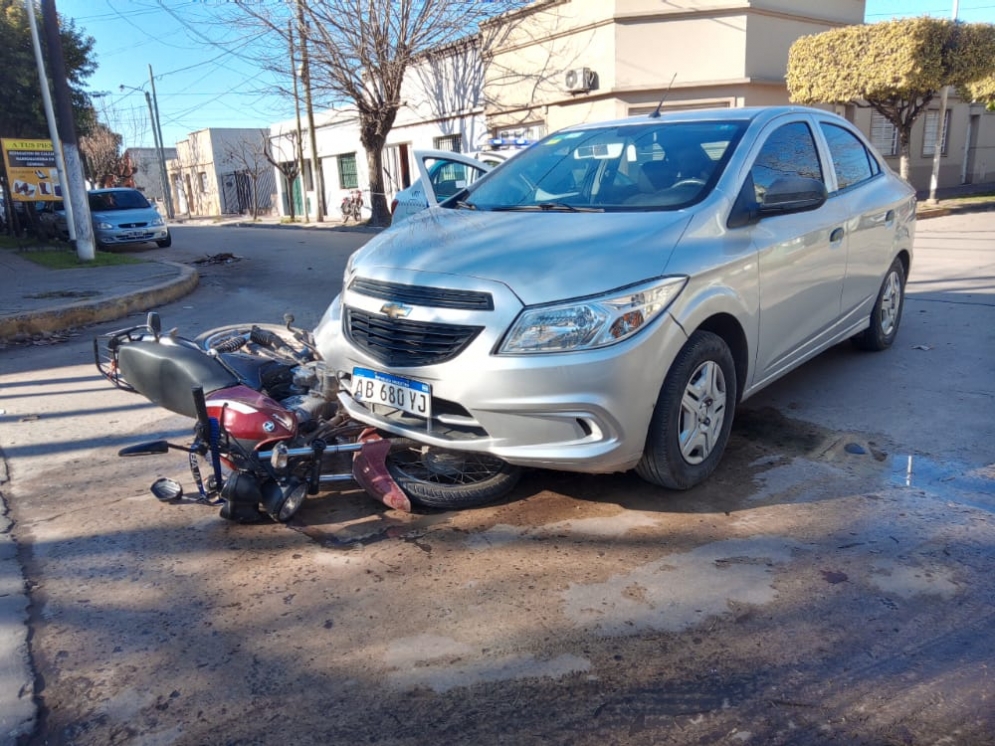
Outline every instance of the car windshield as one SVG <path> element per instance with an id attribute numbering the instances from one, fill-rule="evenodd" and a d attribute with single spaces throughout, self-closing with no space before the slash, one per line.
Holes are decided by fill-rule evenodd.
<path id="1" fill-rule="evenodd" d="M 101 212 L 130 209 L 149 208 L 150 204 L 140 192 L 131 190 L 120 191 L 89 193 L 88 198 L 91 211 L 97 211 Z"/>
<path id="2" fill-rule="evenodd" d="M 644 123 L 617 125 L 560 132 L 546 138 L 509 161 L 486 178 L 472 185 L 459 201 L 452 201 L 447 207 L 470 207 L 482 210 L 638 211 L 679 209 L 700 201 L 711 191 L 747 125 L 745 121 L 704 121 L 670 122 L 648 119 Z"/>

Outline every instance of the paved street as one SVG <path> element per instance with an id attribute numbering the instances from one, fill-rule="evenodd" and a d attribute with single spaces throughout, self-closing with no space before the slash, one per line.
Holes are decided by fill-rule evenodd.
<path id="1" fill-rule="evenodd" d="M 901 333 L 893 350 L 876 355 L 837 346 L 742 405 L 726 459 L 709 483 L 683 494 L 666 493 L 629 474 L 593 477 L 534 470 L 497 505 L 459 513 L 397 514 L 350 487 L 312 497 L 290 525 L 232 526 L 206 506 L 159 504 L 146 490 L 158 475 L 189 481 L 183 454 L 124 460 L 114 455 L 121 446 L 161 436 L 184 441 L 192 423 L 106 385 L 92 366 L 91 335 L 127 325 L 127 320 L 98 325 L 60 344 L 11 347 L 0 352 L 0 442 L 8 479 L 0 482 L 30 593 L 30 650 L 38 714 L 30 733 L 7 741 L 20 744 L 571 744 L 995 744 L 995 578 L 992 573 L 995 530 L 995 212 L 921 220 Z M 193 294 L 159 309 L 165 325 L 189 334 L 240 321 L 278 322 L 286 311 L 312 327 L 339 287 L 346 258 L 370 233 L 179 226 L 171 249 L 144 252 L 182 263 L 229 251 L 241 260 L 198 265 L 202 279 Z"/>

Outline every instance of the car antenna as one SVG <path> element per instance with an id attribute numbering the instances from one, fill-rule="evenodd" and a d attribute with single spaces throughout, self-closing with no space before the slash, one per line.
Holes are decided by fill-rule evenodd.
<path id="1" fill-rule="evenodd" d="M 677 76 L 677 73 L 675 72 L 656 109 L 648 116 L 651 118 L 660 118 L 662 107 L 670 91 Z"/>

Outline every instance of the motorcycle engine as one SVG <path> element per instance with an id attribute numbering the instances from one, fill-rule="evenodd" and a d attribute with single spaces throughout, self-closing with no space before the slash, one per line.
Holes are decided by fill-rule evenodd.
<path id="1" fill-rule="evenodd" d="M 303 393 L 284 398 L 279 402 L 296 415 L 300 424 L 330 418 L 337 409 L 336 395 L 338 391 L 338 383 L 334 374 L 328 371 L 324 361 L 314 361 L 295 367 L 292 372 L 294 389 Z"/>

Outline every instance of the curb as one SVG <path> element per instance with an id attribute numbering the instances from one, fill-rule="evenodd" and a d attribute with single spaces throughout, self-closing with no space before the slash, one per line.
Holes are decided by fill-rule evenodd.
<path id="1" fill-rule="evenodd" d="M 199 275 L 195 269 L 175 262 L 161 261 L 160 263 L 177 268 L 180 272 L 178 277 L 138 291 L 114 296 L 102 300 L 71 303 L 42 310 L 0 316 L 0 342 L 10 342 L 21 336 L 55 332 L 90 324 L 118 319 L 137 311 L 141 311 L 176 300 L 192 292 L 199 284 Z"/>

